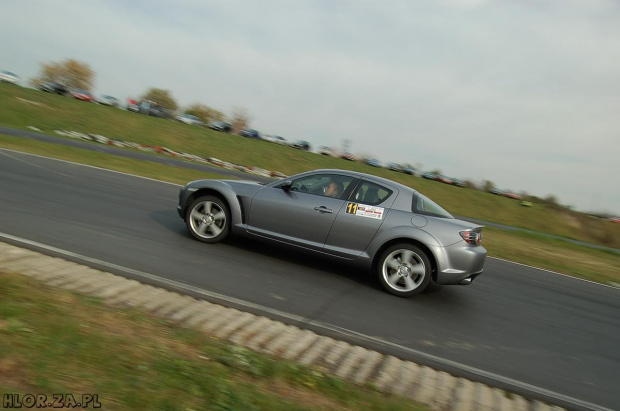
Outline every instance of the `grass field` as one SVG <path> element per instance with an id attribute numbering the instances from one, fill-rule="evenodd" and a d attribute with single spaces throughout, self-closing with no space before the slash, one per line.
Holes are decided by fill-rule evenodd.
<path id="1" fill-rule="evenodd" d="M 60 129 L 100 134 L 110 138 L 151 145 L 164 146 L 176 151 L 186 152 L 204 157 L 215 157 L 229 162 L 292 174 L 318 168 L 336 168 L 356 170 L 389 178 L 415 188 L 432 198 L 453 214 L 480 219 L 620 249 L 620 225 L 589 217 L 581 213 L 537 203 L 533 208 L 520 207 L 517 201 L 474 190 L 454 187 L 359 163 L 297 150 L 263 141 L 253 140 L 157 118 L 150 117 L 113 108 L 84 102 L 35 90 L 0 84 L 0 125 L 22 129 L 33 125 L 48 133 Z M 389 143 L 389 135 L 384 139 Z"/>
<path id="2" fill-rule="evenodd" d="M 392 410 L 425 410 L 429 409 L 408 400 L 383 394 L 369 387 L 359 387 L 310 368 L 260 355 L 244 349 L 219 342 L 196 330 L 181 328 L 167 321 L 153 317 L 138 309 L 117 310 L 103 305 L 97 299 L 51 288 L 27 277 L 0 272 L 0 342 L 0 395 L 11 393 L 39 394 L 70 393 L 79 400 L 82 394 L 96 394 L 104 410 Z"/>

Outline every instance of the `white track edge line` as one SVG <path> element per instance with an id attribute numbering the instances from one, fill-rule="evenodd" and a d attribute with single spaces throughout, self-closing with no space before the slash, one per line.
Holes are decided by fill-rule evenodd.
<path id="1" fill-rule="evenodd" d="M 0 147 L 0 150 L 9 151 L 15 153 L 23 154 L 32 156 L 66 163 L 95 169 L 129 176 L 167 184 L 182 187 L 182 185 L 161 180 L 142 176 L 118 171 L 105 168 L 72 161 L 54 158 L 41 155 L 34 154 L 11 149 Z M 167 166 L 173 166 L 168 164 L 161 164 Z M 115 155 L 111 154 L 105 153 L 108 155 Z"/>
<path id="2" fill-rule="evenodd" d="M 152 178 L 137 175 L 113 170 L 95 166 L 55 158 L 9 149 L 0 147 L 0 150 L 10 151 L 16 153 L 24 154 L 47 159 L 91 168 L 103 171 L 106 171 L 123 175 L 149 180 L 155 182 L 159 182 L 180 187 L 182 187 L 182 185 Z M 547 272 L 593 284 L 616 289 L 620 288 L 616 286 L 607 284 L 599 283 L 589 280 L 565 274 L 542 268 L 532 266 L 497 257 L 488 256 L 487 258 L 498 260 L 534 269 Z"/>
<path id="3" fill-rule="evenodd" d="M 595 285 L 603 286 L 609 288 L 618 289 L 619 287 L 607 284 L 595 282 L 595 281 L 584 279 L 579 277 L 575 277 L 567 274 L 557 272 L 550 270 L 521 263 L 512 261 L 497 257 L 487 256 L 487 258 L 501 261 L 521 266 L 550 273 L 565 277 L 572 279 L 589 283 Z"/>

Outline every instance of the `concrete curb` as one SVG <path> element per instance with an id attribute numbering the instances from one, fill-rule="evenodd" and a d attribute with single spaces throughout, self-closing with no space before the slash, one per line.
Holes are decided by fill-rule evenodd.
<path id="1" fill-rule="evenodd" d="M 385 392 L 399 395 L 430 406 L 433 410 L 450 411 L 473 410 L 558 411 L 564 408 L 548 405 L 536 400 L 531 400 L 479 383 L 456 377 L 444 372 L 359 347 L 270 319 L 193 298 L 70 262 L 0 242 L 0 266 L 3 271 L 25 275 L 51 286 L 99 297 L 107 304 L 118 307 L 139 307 L 157 316 L 171 320 L 185 327 L 197 328 L 216 338 L 260 352 L 300 363 L 360 385 L 369 384 Z"/>

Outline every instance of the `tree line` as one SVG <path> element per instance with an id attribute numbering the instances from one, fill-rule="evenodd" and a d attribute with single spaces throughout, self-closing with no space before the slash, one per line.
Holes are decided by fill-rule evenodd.
<path id="1" fill-rule="evenodd" d="M 92 92 L 95 82 L 95 73 L 89 65 L 74 59 L 67 59 L 61 62 L 41 63 L 40 72 L 38 76 L 30 80 L 30 84 L 35 87 L 42 83 L 51 82 L 59 83 L 70 89 L 80 89 Z M 238 133 L 249 126 L 250 117 L 247 110 L 241 107 L 233 107 L 231 118 L 226 117 L 223 112 L 202 103 L 194 103 L 180 111 L 198 117 L 207 123 L 218 121 L 228 121 L 231 125 L 234 133 Z M 140 98 L 140 100 L 150 100 L 159 105 L 175 112 L 179 111 L 179 105 L 169 90 L 153 87 L 147 90 Z"/>

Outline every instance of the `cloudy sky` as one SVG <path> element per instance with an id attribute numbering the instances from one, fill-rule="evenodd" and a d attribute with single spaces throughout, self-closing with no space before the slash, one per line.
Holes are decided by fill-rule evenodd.
<path id="1" fill-rule="evenodd" d="M 234 106 L 246 108 L 251 117 L 251 126 L 265 133 L 338 148 L 349 139 L 353 153 L 374 155 L 381 161 L 406 162 L 476 182 L 491 180 L 500 188 L 542 196 L 554 194 L 561 203 L 583 210 L 597 210 L 620 214 L 620 0 L 349 0 L 275 0 L 263 1 L 153 0 L 143 1 L 15 0 L 2 2 L 0 17 L 0 68 L 12 70 L 26 80 L 38 74 L 40 63 L 74 58 L 90 65 L 97 75 L 95 92 L 115 95 L 123 99 L 144 93 L 149 87 L 167 88 L 182 106 L 200 102 L 230 114 Z"/>

